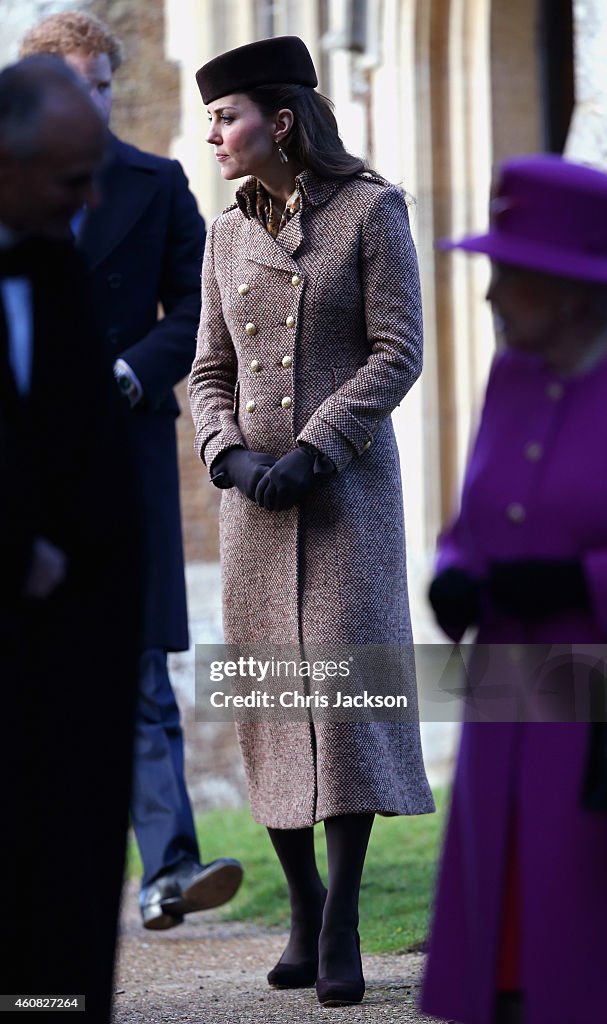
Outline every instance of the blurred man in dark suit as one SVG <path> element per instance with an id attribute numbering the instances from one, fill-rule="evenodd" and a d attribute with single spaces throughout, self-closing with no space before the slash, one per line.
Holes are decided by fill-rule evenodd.
<path id="1" fill-rule="evenodd" d="M 179 163 L 144 152 L 110 135 L 110 158 L 101 177 L 102 201 L 95 209 L 84 204 L 74 222 L 78 246 L 87 258 L 98 322 L 112 352 L 117 383 L 130 408 L 129 427 L 135 450 L 144 511 L 145 595 L 139 698 L 136 717 L 134 780 L 131 817 L 144 867 L 140 902 L 144 927 L 164 930 L 182 922 L 184 914 L 223 904 L 236 892 L 243 874 L 239 863 L 227 857 L 202 865 L 184 775 L 183 737 L 179 713 L 167 669 L 167 652 L 188 649 L 188 639 L 175 424 L 179 409 L 172 388 L 191 370 L 200 308 L 200 273 L 205 237 L 204 225 Z M 112 75 L 122 61 L 121 43 L 104 23 L 83 12 L 68 11 L 47 17 L 28 32 L 21 46 L 21 55 L 45 52 L 61 56 L 82 78 L 101 116 L 109 123 L 112 104 Z M 157 318 L 160 305 L 165 316 Z"/>
<path id="2" fill-rule="evenodd" d="M 126 835 L 141 599 L 137 508 L 121 407 L 117 403 L 104 342 L 96 333 L 82 258 L 73 248 L 69 220 L 84 203 L 92 209 L 99 199 L 95 176 L 106 150 L 107 129 L 77 77 L 59 60 L 38 56 L 0 72 L 0 544 L 0 698 L 4 724 L 0 747 L 2 839 L 0 843 L 1 915 L 0 993 L 86 997 L 85 1021 L 109 1021 L 114 948 Z"/>

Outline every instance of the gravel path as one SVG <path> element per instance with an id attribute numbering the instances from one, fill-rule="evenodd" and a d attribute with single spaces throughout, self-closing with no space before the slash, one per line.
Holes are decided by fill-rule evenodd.
<path id="1" fill-rule="evenodd" d="M 282 991 L 270 990 L 265 976 L 284 948 L 286 934 L 236 922 L 218 922 L 212 912 L 190 915 L 182 925 L 167 932 L 148 932 L 141 927 L 137 903 L 137 882 L 131 882 L 125 892 L 113 1024 L 164 1024 L 169 1021 L 184 1024 L 289 1024 L 301 1021 L 320 1022 L 343 1021 L 349 1024 L 380 1022 L 388 1024 L 437 1024 L 436 1018 L 421 1017 L 414 1008 L 423 962 L 422 954 L 363 956 L 367 990 L 364 1002 L 358 1007 L 331 1009 L 320 1008 L 313 989 Z"/>

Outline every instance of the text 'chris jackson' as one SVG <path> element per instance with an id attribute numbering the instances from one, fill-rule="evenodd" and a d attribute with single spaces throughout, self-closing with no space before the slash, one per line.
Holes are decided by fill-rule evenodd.
<path id="1" fill-rule="evenodd" d="M 297 691 L 286 691 L 276 694 L 261 690 L 253 690 L 246 694 L 235 694 L 217 691 L 210 694 L 210 705 L 215 708 L 253 708 L 257 709 L 281 707 L 286 709 L 305 708 L 407 708 L 407 699 L 406 695 L 373 694 L 366 690 L 359 694 L 353 694 L 336 690 L 331 699 L 326 695 L 316 691 L 310 694 L 303 694 Z"/>

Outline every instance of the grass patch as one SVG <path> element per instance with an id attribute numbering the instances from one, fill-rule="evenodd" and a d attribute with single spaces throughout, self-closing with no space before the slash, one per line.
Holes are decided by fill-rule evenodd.
<path id="1" fill-rule="evenodd" d="M 376 818 L 369 847 L 361 893 L 361 940 L 365 953 L 403 952 L 420 947 L 426 937 L 438 855 L 447 802 L 446 790 L 435 790 L 437 814 L 414 817 Z M 254 822 L 248 809 L 211 811 L 196 820 L 202 858 L 205 862 L 220 856 L 236 856 L 245 866 L 245 879 L 237 896 L 227 905 L 217 912 L 223 920 L 248 921 L 268 927 L 287 928 L 289 919 L 286 885 L 265 828 Z M 323 827 L 319 824 L 314 831 L 320 874 L 326 879 L 326 858 Z M 128 876 L 137 878 L 142 871 L 135 841 L 129 842 Z"/>

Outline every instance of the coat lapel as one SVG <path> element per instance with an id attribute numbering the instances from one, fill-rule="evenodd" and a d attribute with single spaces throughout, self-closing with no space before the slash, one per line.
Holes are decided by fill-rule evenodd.
<path id="1" fill-rule="evenodd" d="M 339 182 L 332 179 L 322 179 L 306 169 L 295 180 L 302 199 L 301 209 L 280 232 L 276 240 L 272 237 L 258 221 L 255 208 L 256 178 L 248 178 L 239 189 L 236 196 L 236 201 L 244 216 L 248 218 L 248 259 L 274 269 L 290 271 L 296 268 L 294 257 L 304 238 L 304 223 L 303 219 L 307 207 L 321 205 L 327 202 L 339 187 Z"/>
<path id="2" fill-rule="evenodd" d="M 292 255 L 301 240 L 301 229 L 299 229 L 299 242 L 291 248 L 284 245 L 283 237 L 295 220 L 300 221 L 300 213 L 283 230 L 280 234 L 278 240 L 275 240 L 256 218 L 249 220 L 248 225 L 248 235 L 247 258 L 256 263 L 276 269 L 292 273 L 297 267 Z"/>
<path id="3" fill-rule="evenodd" d="M 159 187 L 158 176 L 154 168 L 127 158 L 118 140 L 112 139 L 112 158 L 102 173 L 100 183 L 102 198 L 100 206 L 86 212 L 76 243 L 85 255 L 90 270 L 102 262 L 123 240 L 148 206 Z"/>
<path id="4" fill-rule="evenodd" d="M 302 226 L 302 211 L 300 210 L 285 226 L 280 233 L 277 240 L 280 247 L 287 253 L 293 256 L 303 241 L 304 234 Z"/>

